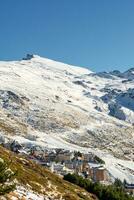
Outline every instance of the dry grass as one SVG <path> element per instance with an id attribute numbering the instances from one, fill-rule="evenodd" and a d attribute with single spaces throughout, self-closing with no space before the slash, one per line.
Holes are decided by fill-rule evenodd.
<path id="1" fill-rule="evenodd" d="M 51 173 L 50 171 L 43 167 L 34 163 L 34 162 L 28 160 L 24 158 L 20 157 L 13 153 L 0 146 L 0 157 L 9 162 L 11 162 L 10 167 L 13 171 L 17 171 L 16 178 L 19 182 L 20 183 L 26 186 L 27 184 L 31 186 L 32 190 L 41 194 L 45 194 L 52 191 L 56 188 L 57 194 L 57 196 L 63 196 L 65 200 L 91 200 L 93 199 L 91 195 L 91 194 L 80 188 L 79 187 L 65 181 L 56 175 Z M 47 186 L 49 181 L 51 183 L 52 187 Z M 84 195 L 81 194 L 84 193 Z"/>

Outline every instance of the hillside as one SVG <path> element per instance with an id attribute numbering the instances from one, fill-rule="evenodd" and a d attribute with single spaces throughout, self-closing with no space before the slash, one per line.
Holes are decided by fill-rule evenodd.
<path id="1" fill-rule="evenodd" d="M 11 200 L 15 199 L 24 200 L 28 199 L 33 200 L 57 200 L 87 200 L 91 200 L 95 199 L 95 197 L 84 190 L 78 187 L 63 180 L 43 167 L 40 166 L 28 160 L 23 157 L 20 157 L 9 151 L 0 146 L 0 158 L 4 159 L 4 160 L 9 162 L 10 160 L 10 169 L 14 172 L 18 171 L 17 172 L 16 176 L 15 176 L 17 184 L 16 189 L 15 191 L 11 192 L 5 196 L 7 200 Z M 1 197 L 0 197 L 1 200 L 3 198 Z"/>
<path id="2" fill-rule="evenodd" d="M 11 140 L 16 140 L 27 147 L 34 145 L 46 147 L 53 147 L 85 151 L 85 152 L 92 151 L 98 156 L 102 157 L 105 161 L 107 168 L 113 177 L 124 178 L 129 182 L 134 182 L 134 125 L 134 95 L 133 90 L 134 86 L 133 69 L 127 71 L 122 73 L 118 71 L 94 73 L 87 69 L 69 65 L 54 61 L 34 55 L 28 55 L 26 58 L 19 61 L 0 62 L 0 142 L 5 143 Z"/>

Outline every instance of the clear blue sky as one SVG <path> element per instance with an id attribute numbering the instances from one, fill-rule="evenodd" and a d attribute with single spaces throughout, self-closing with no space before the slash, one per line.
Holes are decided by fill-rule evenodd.
<path id="1" fill-rule="evenodd" d="M 31 53 L 38 54 L 45 57 L 65 62 L 71 64 L 89 67 L 95 71 L 109 70 L 116 69 L 124 70 L 134 66 L 134 0 L 0 0 L 0 60 L 9 60 L 20 59 L 27 53 Z"/>

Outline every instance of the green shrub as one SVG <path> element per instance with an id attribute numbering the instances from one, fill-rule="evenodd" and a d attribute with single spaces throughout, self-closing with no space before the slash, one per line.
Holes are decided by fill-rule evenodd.
<path id="1" fill-rule="evenodd" d="M 10 192 L 11 191 L 15 189 L 15 184 L 13 182 L 13 178 L 15 174 L 15 173 L 12 172 L 9 168 L 9 164 L 4 161 L 5 160 L 0 159 L 0 195 L 3 195 Z"/>
<path id="2" fill-rule="evenodd" d="M 100 184 L 101 183 L 93 183 L 93 182 L 78 175 L 74 174 L 68 174 L 64 176 L 64 180 L 66 180 L 77 185 L 94 194 L 100 199 L 98 200 L 134 200 L 134 197 L 125 193 L 123 188 L 123 184 L 117 179 L 113 185 L 108 185 L 108 186 Z"/>
<path id="3" fill-rule="evenodd" d="M 105 163 L 102 159 L 97 156 L 94 157 L 94 158 L 97 162 L 101 164 L 105 164 Z"/>

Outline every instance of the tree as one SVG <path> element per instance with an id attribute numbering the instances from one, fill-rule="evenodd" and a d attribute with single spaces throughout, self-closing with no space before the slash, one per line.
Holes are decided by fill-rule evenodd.
<path id="1" fill-rule="evenodd" d="M 123 184 L 120 179 L 116 178 L 114 182 L 114 185 L 117 187 L 123 188 Z"/>
<path id="2" fill-rule="evenodd" d="M 94 158 L 97 162 L 101 164 L 105 164 L 105 161 L 100 158 L 97 156 L 94 157 Z"/>
<path id="3" fill-rule="evenodd" d="M 0 159 L 0 195 L 3 195 L 10 192 L 11 191 L 15 189 L 15 184 L 13 180 L 14 180 L 14 177 L 15 173 L 13 172 L 12 171 L 9 167 L 9 164 L 2 159 Z"/>
<path id="4" fill-rule="evenodd" d="M 64 176 L 64 180 L 66 180 L 83 188 L 89 192 L 95 194 L 99 199 L 100 200 L 134 200 L 134 197 L 130 195 L 127 194 L 123 189 L 123 183 L 118 179 L 116 179 L 114 184 L 110 185 L 102 185 L 101 183 L 97 183 L 91 182 L 91 181 L 80 176 L 76 174 L 68 174 Z"/>

